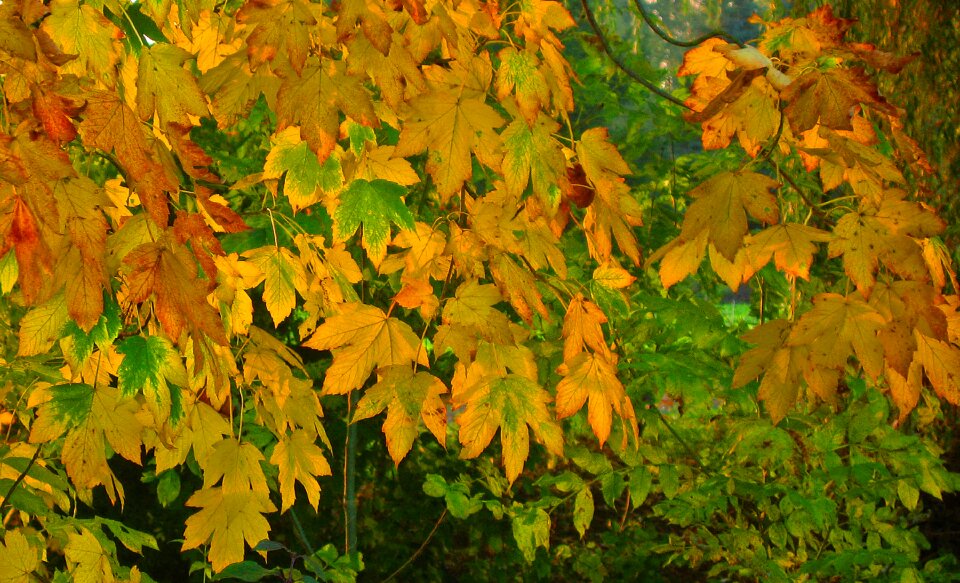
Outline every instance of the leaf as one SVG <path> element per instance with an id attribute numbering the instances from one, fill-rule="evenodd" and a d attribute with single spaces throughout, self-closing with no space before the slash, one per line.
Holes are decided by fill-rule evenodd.
<path id="1" fill-rule="evenodd" d="M 202 332 L 220 344 L 227 344 L 226 337 L 220 318 L 206 300 L 205 285 L 199 281 L 195 260 L 184 247 L 173 242 L 161 243 L 142 244 L 125 256 L 124 263 L 128 266 L 125 280 L 124 293 L 128 303 L 140 303 L 154 297 L 154 311 L 165 331 L 173 340 L 180 343 L 182 334 L 189 331 L 195 334 Z"/>
<path id="2" fill-rule="evenodd" d="M 279 468 L 280 491 L 282 499 L 281 512 L 284 512 L 295 503 L 295 482 L 300 482 L 306 492 L 309 501 L 316 512 L 319 502 L 320 487 L 317 481 L 317 476 L 332 476 L 332 470 L 322 451 L 315 443 L 316 436 L 303 429 L 297 429 L 292 434 L 283 436 L 275 446 L 269 462 Z"/>
<path id="3" fill-rule="evenodd" d="M 388 366 L 380 370 L 380 380 L 366 391 L 356 406 L 353 422 L 373 417 L 387 408 L 387 416 L 383 424 L 383 431 L 386 437 L 388 449 L 396 465 L 407 455 L 418 432 L 420 418 L 442 446 L 445 445 L 447 409 L 440 395 L 447 392 L 446 386 L 434 376 L 425 372 L 414 373 L 409 365 Z"/>
<path id="4" fill-rule="evenodd" d="M 502 50 L 498 55 L 500 60 L 495 85 L 498 99 L 502 101 L 511 94 L 515 92 L 515 98 L 524 119 L 532 125 L 537 118 L 541 108 L 549 101 L 549 92 L 545 79 L 538 68 L 539 62 L 534 52 L 527 50 L 520 52 L 511 46 Z"/>
<path id="5" fill-rule="evenodd" d="M 322 164 L 318 162 L 316 155 L 300 137 L 299 127 L 289 127 L 274 136 L 271 140 L 271 150 L 267 156 L 263 175 L 264 179 L 278 179 L 283 176 L 283 191 L 289 200 L 294 211 L 308 207 L 321 200 L 321 195 L 336 193 L 343 185 L 343 176 L 339 159 L 335 156 L 330 156 Z"/>
<path id="6" fill-rule="evenodd" d="M 623 268 L 613 264 L 607 264 L 601 266 L 594 270 L 593 275 L 593 280 L 603 286 L 612 289 L 622 289 L 632 285 L 636 278 Z"/>
<path id="7" fill-rule="evenodd" d="M 592 492 L 589 487 L 585 487 L 577 493 L 574 501 L 573 522 L 576 529 L 582 539 L 589 527 L 594 517 L 594 501 Z"/>
<path id="8" fill-rule="evenodd" d="M 937 339 L 929 337 L 915 330 L 914 334 L 917 342 L 916 359 L 922 366 L 936 393 L 954 405 L 960 404 L 960 348 Z"/>
<path id="9" fill-rule="evenodd" d="M 178 353 L 167 339 L 157 336 L 144 337 L 134 336 L 125 339 L 117 348 L 118 353 L 125 355 L 117 371 L 118 387 L 124 396 L 135 396 L 142 392 L 146 398 L 147 405 L 153 414 L 158 425 L 165 423 L 169 419 L 176 423 L 183 415 L 179 397 L 180 387 L 187 386 L 187 373 Z"/>
<path id="10" fill-rule="evenodd" d="M 855 296 L 846 297 L 835 294 L 819 294 L 813 298 L 814 307 L 800 318 L 790 335 L 789 346 L 808 346 L 812 364 L 818 367 L 843 369 L 849 357 L 855 353 L 864 369 L 873 379 L 881 374 L 883 365 L 883 347 L 875 333 L 887 322 L 874 308 Z"/>
<path id="11" fill-rule="evenodd" d="M 457 403 L 466 403 L 466 408 L 459 418 L 459 440 L 463 446 L 460 457 L 467 460 L 476 457 L 485 449 L 499 428 L 502 445 L 502 453 L 507 479 L 511 484 L 519 476 L 529 452 L 529 440 L 528 425 L 551 453 L 562 456 L 563 446 L 562 431 L 557 423 L 553 420 L 546 407 L 550 396 L 532 380 L 517 374 L 508 374 L 504 377 L 472 375 L 458 393 Z"/>
<path id="12" fill-rule="evenodd" d="M 486 93 L 492 79 L 492 68 L 486 58 L 476 57 L 465 66 L 458 60 L 453 62 L 450 69 L 436 67 L 424 68 L 430 89 L 410 102 L 410 113 L 404 120 L 399 140 L 394 155 L 408 157 L 429 149 L 426 168 L 433 178 L 442 202 L 457 192 L 473 174 L 471 152 L 476 153 L 481 160 L 491 166 L 499 165 L 500 137 L 493 131 L 504 123 L 497 111 L 485 103 Z"/>
<path id="13" fill-rule="evenodd" d="M 637 434 L 637 425 L 632 404 L 617 376 L 616 363 L 601 353 L 580 353 L 558 370 L 565 376 L 557 386 L 556 409 L 557 417 L 562 419 L 578 412 L 588 400 L 588 420 L 601 445 L 605 443 L 610 434 L 612 423 L 612 413 L 616 412 L 619 417 L 631 426 L 635 438 Z"/>
<path id="14" fill-rule="evenodd" d="M 570 302 L 564 319 L 563 328 L 564 347 L 563 352 L 564 362 L 569 363 L 578 355 L 587 348 L 601 354 L 609 354 L 609 349 L 604 338 L 602 324 L 607 323 L 607 318 L 603 311 L 594 303 L 584 299 L 582 294 L 577 294 Z"/>
<path id="15" fill-rule="evenodd" d="M 263 454 L 252 444 L 248 442 L 239 442 L 236 438 L 227 437 L 214 444 L 204 470 L 204 489 L 210 489 L 222 480 L 222 493 L 245 492 L 249 491 L 257 494 L 268 495 L 269 491 L 263 471 L 260 464 L 264 459 Z"/>
<path id="16" fill-rule="evenodd" d="M 336 241 L 346 241 L 363 225 L 362 242 L 374 266 L 378 266 L 386 255 L 386 249 L 390 236 L 390 223 L 409 230 L 415 229 L 414 218 L 401 198 L 407 190 L 398 184 L 382 180 L 369 181 L 358 179 L 351 182 L 340 196 L 340 202 L 334 214 L 334 233 Z"/>
<path id="17" fill-rule="evenodd" d="M 263 299 L 276 327 L 290 315 L 296 305 L 296 291 L 299 286 L 302 292 L 306 287 L 306 275 L 301 263 L 288 248 L 276 246 L 268 246 L 249 251 L 244 254 L 256 265 L 263 274 L 264 288 Z"/>
<path id="18" fill-rule="evenodd" d="M 829 128 L 843 130 L 853 130 L 851 119 L 856 108 L 864 104 L 869 105 L 883 112 L 896 115 L 895 109 L 885 102 L 861 68 L 833 68 L 826 71 L 812 70 L 805 73 L 791 83 L 783 93 L 783 98 L 789 103 L 784 110 L 794 132 L 798 134 L 808 130 L 819 124 Z"/>
<path id="19" fill-rule="evenodd" d="M 420 347 L 420 340 L 407 323 L 388 316 L 377 307 L 359 303 L 348 303 L 340 307 L 340 312 L 327 320 L 301 345 L 318 350 L 332 350 L 334 362 L 326 372 L 322 389 L 325 394 L 344 394 L 363 385 L 375 368 L 391 365 L 410 365 L 415 361 L 427 367 L 426 351 Z"/>
<path id="20" fill-rule="evenodd" d="M 20 326 L 18 356 L 30 356 L 46 353 L 61 336 L 68 321 L 67 309 L 64 295 L 58 294 L 42 305 L 31 309 L 23 318 Z"/>
<path id="21" fill-rule="evenodd" d="M 749 268 L 744 274 L 741 281 L 745 281 L 761 269 L 773 258 L 777 269 L 791 276 L 809 279 L 809 271 L 813 261 L 813 256 L 817 249 L 815 243 L 830 241 L 830 235 L 824 231 L 798 223 L 784 223 L 769 227 L 761 232 L 748 236 L 744 244 L 744 251 Z"/>
<path id="22" fill-rule="evenodd" d="M 548 514 L 542 508 L 523 508 L 517 510 L 511 520 L 513 536 L 526 561 L 531 564 L 536 558 L 536 549 L 541 546 L 549 549 L 549 535 L 551 522 Z"/>
<path id="23" fill-rule="evenodd" d="M 137 82 L 137 91 L 138 113 L 141 120 L 148 121 L 156 114 L 161 125 L 173 123 L 188 127 L 192 125 L 190 116 L 203 117 L 209 113 L 206 102 L 197 84 L 197 80 L 183 65 L 194 57 L 182 48 L 167 43 L 156 43 L 142 51 L 139 63 L 139 72 Z"/>
<path id="24" fill-rule="evenodd" d="M 71 579 L 75 581 L 114 581 L 114 576 L 110 556 L 100 543 L 95 535 L 85 528 L 81 528 L 78 533 L 72 532 L 68 534 L 68 541 L 64 549 L 64 554 Z"/>
<path id="25" fill-rule="evenodd" d="M 764 175 L 746 171 L 733 172 L 723 172 L 714 176 L 690 191 L 689 195 L 695 199 L 686 211 L 680 237 L 683 242 L 696 240 L 703 231 L 709 232 L 708 239 L 726 259 L 733 261 L 748 230 L 747 213 L 766 224 L 777 223 L 779 216 L 776 197 L 769 191 L 779 188 L 779 183 Z"/>
<path id="26" fill-rule="evenodd" d="M 248 490 L 228 492 L 220 488 L 205 488 L 195 492 L 186 502 L 187 506 L 201 509 L 187 519 L 182 550 L 187 550 L 209 543 L 208 557 L 216 573 L 229 565 L 244 560 L 244 542 L 251 547 L 267 537 L 271 527 L 262 514 L 276 511 L 267 494 Z"/>
<path id="27" fill-rule="evenodd" d="M 0 564 L 4 565 L 3 571 L 0 575 L 0 583 L 29 583 L 32 574 L 40 565 L 38 551 L 30 545 L 26 537 L 18 530 L 7 530 L 0 545 Z"/>
<path id="28" fill-rule="evenodd" d="M 584 131 L 576 147 L 578 157 L 588 180 L 596 187 L 606 181 L 615 180 L 624 175 L 631 174 L 630 168 L 613 145 L 609 143 L 608 132 L 606 128 L 594 128 Z"/>
<path id="29" fill-rule="evenodd" d="M 566 164 L 559 144 L 553 136 L 560 126 L 550 118 L 540 115 L 531 126 L 521 120 L 516 120 L 507 127 L 502 134 L 505 155 L 503 162 L 504 178 L 508 193 L 519 197 L 532 179 L 532 191 L 548 209 L 555 210 L 559 204 L 559 184 L 566 182 Z"/>
<path id="30" fill-rule="evenodd" d="M 318 57 L 309 57 L 301 74 L 289 74 L 284 79 L 277 96 L 276 110 L 279 130 L 296 125 L 300 126 L 300 134 L 316 154 L 319 163 L 324 163 L 333 150 L 339 137 L 339 112 L 343 112 L 358 123 L 373 127 L 379 127 L 379 119 L 374 112 L 369 94 L 362 84 L 360 79 L 346 72 L 343 61 L 326 59 L 321 62 Z"/>
<path id="31" fill-rule="evenodd" d="M 119 47 L 116 41 L 122 34 L 104 15 L 88 4 L 80 5 L 77 0 L 54 0 L 51 4 L 51 15 L 43 21 L 42 27 L 62 52 L 67 54 L 79 55 L 75 65 L 66 68 L 80 74 L 88 72 L 94 77 L 109 77 L 113 73 L 112 68 L 119 62 Z"/>

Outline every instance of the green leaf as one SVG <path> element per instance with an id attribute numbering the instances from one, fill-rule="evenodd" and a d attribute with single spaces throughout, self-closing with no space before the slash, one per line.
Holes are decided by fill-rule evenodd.
<path id="1" fill-rule="evenodd" d="M 50 400 L 41 405 L 38 417 L 48 417 L 52 420 L 69 428 L 84 424 L 91 410 L 95 389 L 90 385 L 78 383 L 53 386 L 49 390 L 51 396 Z"/>
<path id="2" fill-rule="evenodd" d="M 364 148 L 367 141 L 376 142 L 376 135 L 372 128 L 356 123 L 350 123 L 347 131 L 350 142 L 351 149 L 355 155 L 360 156 Z"/>
<path id="3" fill-rule="evenodd" d="M 593 519 L 594 513 L 594 501 L 592 493 L 589 487 L 584 487 L 577 495 L 575 499 L 573 517 L 573 523 L 581 538 L 583 537 Z"/>
<path id="4" fill-rule="evenodd" d="M 679 489 L 679 475 L 676 467 L 672 465 L 661 465 L 660 468 L 659 480 L 663 494 L 669 499 L 671 499 L 675 497 Z"/>
<path id="5" fill-rule="evenodd" d="M 446 481 L 443 477 L 436 474 L 428 474 L 422 487 L 424 492 L 429 496 L 434 497 L 443 497 L 446 493 L 448 485 Z"/>
<path id="6" fill-rule="evenodd" d="M 630 472 L 628 485 L 632 502 L 635 507 L 640 507 L 646 500 L 651 490 L 653 478 L 652 474 L 649 472 L 645 466 L 636 466 Z"/>
<path id="7" fill-rule="evenodd" d="M 267 179 L 278 179 L 285 174 L 283 181 L 284 193 L 295 211 L 312 205 L 319 201 L 323 193 L 336 193 L 343 185 L 343 175 L 340 161 L 336 155 L 331 155 L 321 165 L 316 155 L 302 139 L 298 127 L 289 127 L 278 134 L 271 140 L 272 148 L 266 159 L 263 176 Z"/>
<path id="8" fill-rule="evenodd" d="M 354 235 L 360 226 L 363 225 L 362 244 L 374 266 L 378 266 L 386 254 L 386 248 L 390 238 L 390 222 L 402 228 L 411 230 L 415 228 L 414 217 L 404 203 L 402 197 L 406 192 L 405 188 L 395 183 L 383 180 L 368 181 L 359 179 L 353 181 L 341 195 L 339 205 L 334 213 L 334 235 L 336 240 L 345 241 Z"/>
<path id="9" fill-rule="evenodd" d="M 152 535 L 130 528 L 124 524 L 114 520 L 102 518 L 98 518 L 99 521 L 110 530 L 111 534 L 115 537 L 128 549 L 141 555 L 143 547 L 147 547 L 155 550 L 159 550 L 156 540 Z"/>
<path id="10" fill-rule="evenodd" d="M 166 507 L 175 500 L 179 496 L 181 485 L 179 474 L 175 471 L 169 470 L 161 474 L 157 486 L 157 497 L 162 506 Z"/>
<path id="11" fill-rule="evenodd" d="M 248 582 L 253 582 L 260 581 L 267 577 L 271 577 L 275 578 L 279 573 L 279 568 L 267 569 L 252 561 L 242 561 L 228 566 L 215 577 L 215 580 L 238 580 Z"/>
<path id="12" fill-rule="evenodd" d="M 521 508 L 515 511 L 512 520 L 512 531 L 517 544 L 527 562 L 533 562 L 536 556 L 536 548 L 541 547 L 549 549 L 550 518 L 544 510 L 539 508 Z"/>
<path id="13" fill-rule="evenodd" d="M 178 352 L 166 338 L 159 336 L 132 336 L 122 341 L 117 348 L 117 352 L 125 356 L 118 369 L 118 387 L 124 396 L 134 396 L 141 391 L 147 399 L 147 405 L 156 415 L 159 423 L 170 419 L 177 422 L 183 414 L 179 392 L 179 386 L 187 386 L 186 372 Z"/>
<path id="14" fill-rule="evenodd" d="M 919 499 L 919 489 L 912 484 L 907 480 L 899 480 L 897 487 L 897 493 L 900 500 L 908 510 L 912 511 L 916 509 Z"/>
<path id="15" fill-rule="evenodd" d="M 118 336 L 122 326 L 119 307 L 110 295 L 104 295 L 104 308 L 99 320 L 89 332 L 85 331 L 72 320 L 68 321 L 65 328 L 65 334 L 73 338 L 73 345 L 71 353 L 78 363 L 83 363 L 92 353 L 94 345 L 105 351 Z"/>

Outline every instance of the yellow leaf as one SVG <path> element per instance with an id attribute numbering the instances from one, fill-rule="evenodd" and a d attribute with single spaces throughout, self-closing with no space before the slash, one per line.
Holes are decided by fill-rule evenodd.
<path id="1" fill-rule="evenodd" d="M 495 110 L 485 103 L 487 90 L 492 78 L 492 67 L 486 57 L 470 59 L 466 67 L 462 64 L 464 59 L 454 60 L 449 67 L 426 67 L 429 90 L 410 102 L 410 113 L 404 121 L 394 156 L 408 157 L 429 149 L 426 168 L 433 178 L 442 202 L 453 195 L 473 174 L 471 152 L 475 153 L 489 166 L 499 166 L 501 138 L 494 130 L 503 124 L 503 120 Z"/>
<path id="2" fill-rule="evenodd" d="M 564 377 L 557 386 L 556 409 L 558 419 L 568 417 L 578 412 L 588 401 L 588 420 L 601 445 L 605 443 L 610 434 L 612 423 L 612 413 L 616 412 L 632 429 L 635 438 L 637 434 L 637 423 L 630 400 L 617 376 L 616 364 L 600 353 L 581 353 L 560 368 Z"/>
<path id="3" fill-rule="evenodd" d="M 45 303 L 33 309 L 24 316 L 20 325 L 18 356 L 31 356 L 47 352 L 59 338 L 68 320 L 67 308 L 64 294 L 58 294 Z"/>
<path id="4" fill-rule="evenodd" d="M 709 233 L 708 239 L 726 259 L 733 261 L 748 230 L 747 213 L 766 224 L 775 223 L 779 218 L 776 198 L 770 191 L 780 186 L 775 180 L 763 175 L 746 171 L 720 173 L 691 190 L 689 195 L 695 199 L 686 212 L 680 238 L 685 241 L 695 240 L 704 230 Z"/>
<path id="5" fill-rule="evenodd" d="M 426 372 L 413 373 L 411 366 L 400 365 L 381 368 L 381 379 L 372 387 L 366 390 L 362 399 L 358 402 L 353 421 L 363 420 L 379 414 L 387 408 L 387 416 L 383 424 L 383 431 L 386 437 L 388 449 L 396 465 L 407 455 L 418 433 L 418 427 L 420 418 L 442 446 L 445 446 L 447 409 L 440 395 L 447 392 L 446 386 L 437 378 Z"/>
<path id="6" fill-rule="evenodd" d="M 111 583 L 115 580 L 111 565 L 110 555 L 101 545 L 95 535 L 85 528 L 81 528 L 79 533 L 69 533 L 68 542 L 64 550 L 64 555 L 67 561 L 67 566 L 71 581 L 78 583 Z"/>
<path id="7" fill-rule="evenodd" d="M 607 318 L 601 309 L 595 304 L 585 299 L 581 294 L 577 294 L 570 302 L 564 318 L 562 333 L 564 340 L 564 347 L 563 354 L 565 363 L 569 363 L 587 347 L 596 352 L 603 354 L 609 353 L 609 349 L 605 341 L 601 325 L 607 322 Z"/>
<path id="8" fill-rule="evenodd" d="M 295 501 L 295 482 L 300 482 L 307 494 L 309 501 L 316 511 L 319 501 L 320 488 L 316 476 L 328 476 L 332 474 L 331 468 L 322 451 L 315 443 L 316 435 L 304 429 L 297 429 L 292 434 L 283 436 L 275 446 L 269 462 L 279 467 L 280 492 L 282 499 L 281 512 L 285 512 Z"/>
<path id="9" fill-rule="evenodd" d="M 276 511 L 276 507 L 270 502 L 268 495 L 248 490 L 225 492 L 220 488 L 205 488 L 195 492 L 187 501 L 185 505 L 202 509 L 187 519 L 182 550 L 192 549 L 209 542 L 208 558 L 217 573 L 229 565 L 242 561 L 244 557 L 244 542 L 252 547 L 268 536 L 271 527 L 262 514 Z"/>
<path id="10" fill-rule="evenodd" d="M 418 363 L 427 366 L 426 350 L 421 348 L 419 339 L 407 323 L 388 316 L 377 307 L 359 303 L 350 303 L 342 305 L 340 313 L 326 320 L 302 346 L 320 350 L 332 350 L 334 359 L 331 366 L 325 373 L 323 391 L 327 394 L 344 394 L 363 385 L 375 368 L 383 366 L 410 364 L 416 359 Z"/>
<path id="11" fill-rule="evenodd" d="M 809 280 L 809 270 L 813 260 L 813 254 L 817 251 L 816 242 L 825 242 L 830 240 L 829 233 L 798 223 L 787 223 L 772 226 L 747 238 L 745 242 L 744 253 L 749 267 L 743 277 L 744 282 L 774 258 L 777 269 L 789 275 Z"/>
<path id="12" fill-rule="evenodd" d="M 119 61 L 119 43 L 122 33 L 104 15 L 89 4 L 80 5 L 77 0 L 54 0 L 51 4 L 51 15 L 43 21 L 42 28 L 53 40 L 62 52 L 67 54 L 78 55 L 78 59 L 72 63 L 68 63 L 60 69 L 61 73 L 75 73 L 82 77 L 89 72 L 95 78 L 102 75 L 110 78 L 116 75 L 114 67 Z"/>
<path id="13" fill-rule="evenodd" d="M 547 409 L 546 404 L 551 397 L 531 379 L 517 374 L 508 374 L 502 377 L 468 373 L 462 388 L 458 390 L 458 402 L 466 404 L 466 408 L 458 419 L 460 425 L 459 439 L 463 447 L 460 454 L 461 458 L 468 459 L 476 457 L 485 449 L 499 429 L 502 443 L 502 455 L 508 481 L 512 483 L 518 477 L 529 454 L 529 427 L 552 454 L 563 455 L 563 440 L 562 431 Z"/>
<path id="14" fill-rule="evenodd" d="M 846 365 L 848 358 L 855 353 L 867 374 L 876 379 L 883 371 L 883 347 L 877 336 L 877 332 L 886 322 L 885 318 L 874 308 L 855 296 L 846 297 L 835 294 L 819 294 L 813 298 L 814 307 L 800 318 L 790 335 L 789 345 L 809 347 L 810 359 L 813 366 L 842 370 Z"/>
<path id="15" fill-rule="evenodd" d="M 260 463 L 264 458 L 262 454 L 255 446 L 248 442 L 240 443 L 235 438 L 226 437 L 214 445 L 208 459 L 208 463 L 204 469 L 204 488 L 209 489 L 222 479 L 221 489 L 225 493 L 251 491 L 258 494 L 269 495 L 269 490 Z"/>
<path id="16" fill-rule="evenodd" d="M 917 361 L 922 365 L 927 377 L 937 393 L 949 402 L 955 405 L 960 405 L 960 349 L 956 346 L 914 331 L 917 343 Z"/>
<path id="17" fill-rule="evenodd" d="M 7 530 L 0 548 L 0 563 L 3 567 L 0 571 L 0 583 L 29 583 L 31 579 L 31 574 L 40 564 L 38 551 L 30 545 L 26 537 L 18 530 Z"/>
<path id="18" fill-rule="evenodd" d="M 192 55 L 182 48 L 168 43 L 157 43 L 144 48 L 140 56 L 137 86 L 138 115 L 142 121 L 150 121 L 156 113 L 162 126 L 173 123 L 188 127 L 192 125 L 190 116 L 203 117 L 209 113 L 204 96 L 197 84 L 197 80 L 189 70 L 183 67 L 186 62 L 193 59 Z"/>
<path id="19" fill-rule="evenodd" d="M 284 247 L 272 246 L 266 246 L 243 253 L 260 269 L 264 276 L 264 287 L 263 300 L 276 326 L 286 319 L 296 305 L 296 291 L 299 287 L 302 293 L 306 287 L 306 275 L 301 262 L 290 250 Z"/>
<path id="20" fill-rule="evenodd" d="M 612 289 L 622 289 L 630 286 L 636 279 L 628 271 L 617 265 L 609 263 L 596 268 L 593 273 L 593 280 L 606 287 Z"/>

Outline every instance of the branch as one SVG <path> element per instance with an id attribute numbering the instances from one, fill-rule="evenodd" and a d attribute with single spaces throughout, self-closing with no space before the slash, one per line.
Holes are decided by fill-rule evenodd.
<path id="1" fill-rule="evenodd" d="M 618 67 L 621 70 L 635 81 L 650 91 L 672 103 L 688 109 L 692 109 L 681 100 L 675 97 L 654 84 L 626 66 L 626 65 L 612 50 L 607 39 L 598 24 L 588 4 L 588 0 L 581 0 L 581 4 L 585 12 L 588 21 L 591 27 L 597 36 L 605 53 Z"/>
<path id="2" fill-rule="evenodd" d="M 720 30 L 709 32 L 692 40 L 686 41 L 679 40 L 672 36 L 657 24 L 649 14 L 643 4 L 643 0 L 634 0 L 634 4 L 645 22 L 660 38 L 670 44 L 681 47 L 691 47 L 696 46 L 711 38 L 721 38 L 728 42 L 736 44 L 741 47 L 746 46 L 742 42 L 737 40 L 727 33 Z"/>
<path id="3" fill-rule="evenodd" d="M 421 554 L 428 544 L 434 535 L 447 514 L 447 509 L 445 508 L 433 527 L 433 528 L 421 545 L 406 561 L 384 580 L 384 583 L 386 583 L 392 580 Z"/>
<path id="4" fill-rule="evenodd" d="M 11 485 L 2 501 L 0 501 L 0 512 L 1 514 L 3 509 L 9 502 L 11 497 L 18 486 L 23 481 L 38 458 L 40 454 L 42 446 L 38 445 L 36 450 L 32 457 L 12 485 Z"/>

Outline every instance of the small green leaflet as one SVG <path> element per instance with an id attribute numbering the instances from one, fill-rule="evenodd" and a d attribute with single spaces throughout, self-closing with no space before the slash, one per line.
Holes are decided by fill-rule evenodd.
<path id="1" fill-rule="evenodd" d="M 73 383 L 50 387 L 49 392 L 52 398 L 41 406 L 37 417 L 48 418 L 61 425 L 64 430 L 81 425 L 86 421 L 92 407 L 95 390 L 90 384 Z"/>
<path id="2" fill-rule="evenodd" d="M 350 123 L 347 132 L 350 142 L 350 147 L 354 154 L 358 156 L 362 153 L 367 141 L 376 142 L 376 135 L 372 128 L 356 123 Z"/>
<path id="3" fill-rule="evenodd" d="M 271 140 L 272 148 L 266 159 L 263 176 L 267 179 L 278 179 L 286 172 L 283 183 L 285 193 L 295 211 L 312 205 L 319 201 L 321 194 L 337 192 L 343 185 L 343 176 L 340 162 L 335 154 L 327 158 L 324 163 L 320 164 L 315 153 L 311 150 L 306 142 L 301 140 L 299 128 L 294 126 L 283 130 Z"/>
<path id="4" fill-rule="evenodd" d="M 170 419 L 175 422 L 179 421 L 183 413 L 179 386 L 170 385 L 186 386 L 187 380 L 186 371 L 178 352 L 167 339 L 159 336 L 133 336 L 122 341 L 117 348 L 117 352 L 125 356 L 118 369 L 118 387 L 124 396 L 132 396 L 142 391 L 147 398 L 146 403 L 157 419 L 158 425 Z"/>
<path id="5" fill-rule="evenodd" d="M 379 179 L 371 182 L 361 179 L 353 180 L 341 196 L 339 205 L 334 214 L 334 236 L 337 241 L 345 241 L 354 235 L 358 228 L 363 225 L 362 244 L 374 266 L 378 266 L 385 256 L 388 242 L 390 238 L 390 222 L 402 228 L 413 230 L 415 226 L 413 216 L 404 203 L 402 197 L 406 192 L 405 188 L 395 183 Z"/>

